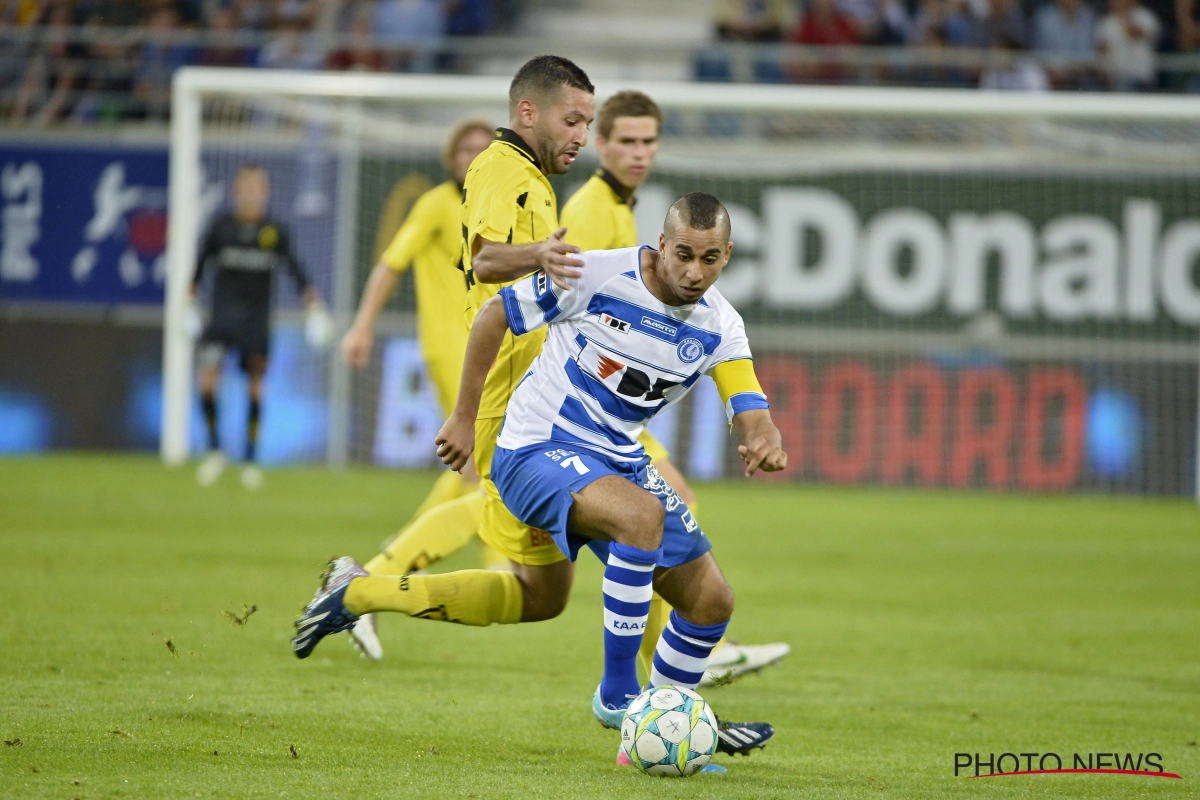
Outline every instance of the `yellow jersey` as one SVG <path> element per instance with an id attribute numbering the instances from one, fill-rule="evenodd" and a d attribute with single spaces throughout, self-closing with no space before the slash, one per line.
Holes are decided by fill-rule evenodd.
<path id="1" fill-rule="evenodd" d="M 582 251 L 616 249 L 636 246 L 639 242 L 633 212 L 633 198 L 626 199 L 624 189 L 610 172 L 601 167 L 564 205 L 561 216 L 561 226 L 567 228 L 566 241 L 579 247 Z"/>
<path id="2" fill-rule="evenodd" d="M 505 285 L 476 282 L 471 264 L 472 247 L 477 236 L 495 242 L 519 245 L 543 241 L 559 228 L 555 192 L 541 169 L 536 155 L 514 131 L 500 127 L 493 143 L 474 160 L 466 176 L 462 198 L 462 262 L 467 284 L 467 324 L 469 328 L 480 308 Z M 503 417 L 514 389 L 541 350 L 545 339 L 545 328 L 519 337 L 507 331 L 496 360 L 485 382 L 478 415 L 480 419 Z"/>
<path id="3" fill-rule="evenodd" d="M 413 266 L 416 293 L 418 338 L 431 380 L 435 385 L 444 413 L 448 413 L 457 395 L 469 332 L 462 323 L 462 312 L 466 299 L 466 285 L 459 266 L 462 253 L 460 228 L 461 206 L 461 191 L 455 181 L 447 181 L 425 192 L 417 201 L 379 260 L 399 274 Z"/>

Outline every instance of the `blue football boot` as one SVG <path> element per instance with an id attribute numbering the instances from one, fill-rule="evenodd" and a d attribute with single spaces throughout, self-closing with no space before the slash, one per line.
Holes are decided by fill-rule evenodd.
<path id="1" fill-rule="evenodd" d="M 593 714 L 604 727 L 620 731 L 629 703 L 634 696 L 627 697 L 625 703 L 618 708 L 611 708 L 602 701 L 600 693 L 600 686 L 598 686 L 593 696 L 592 707 Z"/>
<path id="2" fill-rule="evenodd" d="M 753 750 L 764 746 L 774 735 L 774 727 L 767 723 L 759 722 L 733 723 L 722 720 L 718 717 L 718 736 L 717 751 L 730 755 L 744 755 L 749 756 Z"/>
<path id="3" fill-rule="evenodd" d="M 359 618 L 346 609 L 343 603 L 345 593 L 351 580 L 358 577 L 367 577 L 368 573 L 351 557 L 340 557 L 330 562 L 317 593 L 295 624 L 296 632 L 292 639 L 293 649 L 297 657 L 302 659 L 309 656 L 319 641 L 328 635 L 350 629 Z"/>

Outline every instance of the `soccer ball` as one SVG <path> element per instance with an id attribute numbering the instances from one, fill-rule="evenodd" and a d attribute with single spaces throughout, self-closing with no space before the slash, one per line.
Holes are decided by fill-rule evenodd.
<path id="1" fill-rule="evenodd" d="M 622 749 L 639 770 L 649 775 L 676 777 L 690 776 L 708 764 L 717 746 L 717 723 L 714 712 L 700 696 L 691 690 L 670 686 L 650 688 L 631 701 L 622 724 Z"/>

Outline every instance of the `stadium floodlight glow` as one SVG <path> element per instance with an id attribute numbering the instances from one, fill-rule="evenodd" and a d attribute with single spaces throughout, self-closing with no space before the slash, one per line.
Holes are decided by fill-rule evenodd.
<path id="1" fill-rule="evenodd" d="M 804 442 L 799 477 L 811 480 L 1054 490 L 1077 489 L 1200 494 L 1200 414 L 1197 410 L 1200 312 L 1200 202 L 1190 188 L 1200 177 L 1200 98 L 1179 96 L 598 81 L 597 100 L 626 87 L 647 91 L 668 113 L 657 165 L 635 208 L 643 241 L 653 242 L 666 203 L 686 190 L 712 190 L 731 208 L 735 257 L 719 286 L 746 317 L 752 345 L 780 395 L 783 425 Z M 248 158 L 268 161 L 288 202 L 317 193 L 324 202 L 292 203 L 284 221 L 303 239 L 309 268 L 327 293 L 340 330 L 348 326 L 362 281 L 385 235 L 418 192 L 441 179 L 436 155 L 451 123 L 467 115 L 506 120 L 508 78 L 184 68 L 175 74 L 172 102 L 162 458 L 172 464 L 189 457 L 193 349 L 182 324 L 200 231 L 232 166 Z M 297 355 L 310 424 L 320 416 L 320 448 L 306 453 L 335 465 L 357 460 L 409 464 L 400 440 L 424 436 L 431 424 L 410 392 L 410 353 L 397 345 L 360 376 L 352 376 L 336 356 Z M 710 478 L 726 474 L 720 408 L 698 391 L 674 439 L 691 471 Z M 412 335 L 412 316 L 395 307 L 380 320 L 385 333 Z M 560 203 L 588 174 L 579 166 L 556 185 Z M 280 319 L 295 323 L 286 303 Z"/>

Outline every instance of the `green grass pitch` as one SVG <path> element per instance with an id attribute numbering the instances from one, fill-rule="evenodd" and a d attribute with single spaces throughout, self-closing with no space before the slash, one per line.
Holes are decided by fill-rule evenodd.
<path id="1" fill-rule="evenodd" d="M 0 461 L 0 796 L 16 798 L 748 797 L 1198 797 L 1200 788 L 1200 512 L 1190 502 L 790 487 L 756 480 L 699 486 L 700 514 L 738 599 L 731 631 L 746 642 L 787 640 L 794 652 L 781 666 L 705 694 L 720 714 L 732 719 L 766 719 L 777 726 L 776 741 L 750 759 L 717 758 L 730 773 L 678 781 L 650 779 L 613 763 L 619 739 L 592 720 L 588 704 L 601 667 L 599 567 L 583 554 L 571 606 L 560 619 L 534 625 L 474 629 L 390 616 L 381 622 L 385 661 L 362 663 L 342 635 L 327 640 L 303 663 L 289 651 L 291 624 L 330 555 L 368 556 L 410 513 L 432 481 L 432 473 L 271 471 L 264 492 L 246 493 L 231 474 L 213 490 L 199 489 L 188 470 L 167 470 L 148 457 L 58 456 Z M 1006 753 L 1161 753 L 1163 767 L 1183 780 L 1116 775 L 1067 775 L 966 779 L 952 775 L 955 752 Z M 259 610 L 240 628 L 223 615 L 252 605 Z M 463 552 L 440 568 L 475 566 L 475 552 Z"/>

